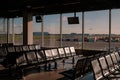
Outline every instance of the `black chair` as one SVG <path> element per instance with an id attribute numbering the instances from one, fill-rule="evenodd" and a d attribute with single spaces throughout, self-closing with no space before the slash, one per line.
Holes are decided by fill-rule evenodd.
<path id="1" fill-rule="evenodd" d="M 64 47 L 64 50 L 66 55 L 67 61 L 66 59 L 67 63 L 69 63 L 74 64 L 73 57 L 71 54 L 71 52 L 69 48 L 70 47 Z"/>
<path id="2" fill-rule="evenodd" d="M 16 72 L 20 74 L 17 74 L 22 78 L 24 79 L 25 77 L 24 69 L 28 66 L 27 64 L 27 60 L 25 56 L 25 54 L 23 54 L 19 56 L 16 60 Z"/>
<path id="3" fill-rule="evenodd" d="M 83 73 L 84 71 L 83 75 L 85 75 L 93 71 L 92 70 L 91 62 L 93 59 L 93 57 L 86 57 L 86 59 L 84 56 L 83 60 L 85 58 L 86 60 L 84 68 L 84 69 Z"/>
<path id="4" fill-rule="evenodd" d="M 28 65 L 35 65 L 39 62 L 38 61 L 35 51 L 30 51 L 25 53 Z"/>
<path id="5" fill-rule="evenodd" d="M 53 59 L 55 66 L 54 68 L 57 69 L 57 62 L 61 60 L 61 59 L 58 52 L 57 48 L 53 48 L 55 49 L 51 49 L 51 50 L 53 57 L 54 61 Z"/>
<path id="6" fill-rule="evenodd" d="M 30 45 L 28 45 L 29 51 L 35 51 L 36 50 L 34 45 L 32 44 Z"/>
<path id="7" fill-rule="evenodd" d="M 118 52 L 115 52 L 115 53 L 116 58 L 119 66 L 120 63 L 120 56 Z"/>
<path id="8" fill-rule="evenodd" d="M 16 53 L 20 53 L 23 52 L 22 45 L 16 45 L 14 46 Z"/>
<path id="9" fill-rule="evenodd" d="M 15 73 L 16 60 L 19 57 L 18 53 L 16 51 L 14 46 L 7 46 L 7 47 L 3 47 L 6 53 L 7 53 L 4 60 L 3 60 L 2 65 L 7 69 L 10 71 L 8 72 L 9 76 L 11 76 L 11 78 L 15 76 L 13 76 Z M 3 51 L 4 52 L 4 51 Z M 4 54 L 5 54 L 5 53 Z"/>
<path id="10" fill-rule="evenodd" d="M 7 51 L 5 47 L 0 47 L 0 63 L 4 61 L 3 60 L 6 58 L 7 52 Z"/>
<path id="11" fill-rule="evenodd" d="M 15 50 L 14 46 L 8 46 L 10 47 L 6 47 L 7 54 L 6 57 L 5 62 L 7 62 L 7 66 L 10 67 L 14 66 L 16 62 L 15 61 L 18 56 Z"/>
<path id="12" fill-rule="evenodd" d="M 92 68 L 94 76 L 94 80 L 104 80 L 104 76 L 103 76 L 101 68 L 99 64 L 98 59 L 95 59 L 91 61 Z"/>
<path id="13" fill-rule="evenodd" d="M 53 57 L 51 49 L 44 49 L 44 51 L 46 62 L 45 62 L 47 67 L 48 64 L 48 69 L 45 70 L 50 70 L 51 68 L 51 63 L 53 63 L 54 58 Z"/>
<path id="14" fill-rule="evenodd" d="M 100 57 L 99 60 L 100 65 L 101 67 L 102 73 L 105 78 L 109 80 L 109 77 L 108 77 L 110 74 L 108 67 L 108 66 L 104 57 Z"/>
<path id="15" fill-rule="evenodd" d="M 115 73 L 115 70 L 113 68 L 111 68 L 112 69 L 108 68 L 109 67 L 109 65 L 108 66 L 106 60 L 105 60 L 105 57 L 101 57 L 101 58 L 99 58 L 99 63 L 101 67 L 102 73 L 105 79 L 106 78 L 107 80 L 111 80 L 111 79 L 119 79 L 120 78 L 119 76 L 119 74 L 114 74 Z M 111 67 L 114 67 L 114 66 L 111 66 Z M 112 70 L 111 72 L 109 71 Z M 110 69 L 110 70 L 109 70 Z M 112 72 L 112 73 L 111 72 Z M 113 72 L 114 72 L 114 73 Z M 118 76 L 117 76 L 118 75 Z"/>
<path id="16" fill-rule="evenodd" d="M 69 47 L 71 53 L 73 65 L 75 62 L 75 57 L 77 56 L 76 53 L 75 49 L 72 45 L 71 47 Z"/>
<path id="17" fill-rule="evenodd" d="M 42 66 L 46 72 L 47 69 L 47 67 L 46 63 L 47 65 L 46 57 L 44 53 L 44 50 L 38 50 L 37 49 L 36 54 L 38 61 L 39 71 L 43 70 L 42 69 Z"/>
<path id="18" fill-rule="evenodd" d="M 66 59 L 66 55 L 64 49 L 65 48 L 60 47 L 59 49 L 58 47 L 58 51 L 61 61 L 62 59 L 63 64 L 64 64 Z"/>
<path id="19" fill-rule="evenodd" d="M 10 53 L 14 53 L 15 51 L 15 50 L 14 46 L 8 46 L 10 47 L 6 47 L 6 48 L 9 54 Z"/>
<path id="20" fill-rule="evenodd" d="M 118 63 L 115 53 L 111 53 L 110 55 L 113 63 L 114 65 L 114 67 L 115 69 L 120 71 L 119 61 Z"/>
<path id="21" fill-rule="evenodd" d="M 38 59 L 35 52 L 34 51 L 30 51 L 28 52 L 23 52 L 23 54 L 16 59 L 16 71 L 20 73 L 22 76 L 22 78 L 24 78 L 26 74 L 30 72 L 31 68 L 33 71 L 33 69 L 37 69 L 37 71 L 39 67 L 38 64 Z"/>
<path id="22" fill-rule="evenodd" d="M 9 70 L 10 73 L 4 72 L 6 73 L 0 73 L 0 75 L 8 75 L 11 73 L 11 69 L 9 64 L 8 66 L 8 59 L 6 58 L 7 54 L 7 51 L 5 47 L 0 47 L 0 65 L 4 67 L 4 68 Z M 1 77 L 2 77 L 3 76 L 1 76 Z"/>
<path id="23" fill-rule="evenodd" d="M 34 46 L 37 51 L 41 50 L 41 45 L 39 44 L 34 44 Z"/>
<path id="24" fill-rule="evenodd" d="M 115 72 L 115 68 L 110 55 L 106 55 L 105 57 L 107 65 L 108 65 L 108 69 L 110 73 L 114 73 Z"/>
<path id="25" fill-rule="evenodd" d="M 70 48 L 69 46 L 71 54 L 72 56 L 76 56 L 76 52 L 74 47 L 71 46 Z"/>
<path id="26" fill-rule="evenodd" d="M 86 60 L 85 58 L 83 59 L 79 59 L 76 64 L 74 68 L 68 70 L 60 73 L 61 74 L 68 78 L 68 79 L 73 80 L 83 77 L 85 64 Z"/>
<path id="27" fill-rule="evenodd" d="M 27 45 L 22 45 L 21 48 L 22 48 L 22 52 L 29 52 L 29 46 Z"/>
<path id="28" fill-rule="evenodd" d="M 64 50 L 67 58 L 68 56 L 68 58 L 71 57 L 72 57 L 69 47 L 64 47 Z"/>

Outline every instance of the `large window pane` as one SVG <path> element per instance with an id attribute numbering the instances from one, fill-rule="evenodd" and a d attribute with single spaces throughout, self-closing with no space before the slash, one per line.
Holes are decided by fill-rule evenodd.
<path id="1" fill-rule="evenodd" d="M 74 17 L 74 13 L 69 13 L 67 14 L 63 14 L 62 17 L 62 23 L 63 21 L 62 30 L 62 46 L 73 46 L 78 49 L 81 49 L 82 35 L 81 36 L 82 32 L 82 26 L 81 13 L 76 13 L 76 16 L 79 17 L 79 24 L 68 24 L 68 17 Z"/>
<path id="2" fill-rule="evenodd" d="M 23 18 L 19 17 L 21 18 L 14 18 L 14 28 L 15 40 L 14 44 L 17 45 L 22 45 L 23 43 Z"/>
<path id="3" fill-rule="evenodd" d="M 109 42 L 108 44 L 109 34 L 109 12 L 107 11 L 94 11 L 92 12 L 85 12 L 85 27 L 84 42 L 84 49 L 90 49 L 95 50 L 95 49 L 99 50 L 108 49 L 109 45 L 108 46 Z"/>
<path id="4" fill-rule="evenodd" d="M 112 10 L 112 17 L 111 21 L 112 19 L 111 28 L 111 48 L 120 47 L 120 16 L 119 18 L 120 14 L 120 9 L 114 9 L 116 10 Z"/>
<path id="5" fill-rule="evenodd" d="M 60 40 L 59 42 L 60 36 L 60 15 L 58 14 L 56 15 L 48 15 L 44 16 L 44 46 L 48 46 L 52 47 L 56 46 L 60 46 Z"/>
<path id="6" fill-rule="evenodd" d="M 37 23 L 36 21 L 36 17 L 34 15 L 33 20 L 33 44 L 42 44 L 42 35 L 41 26 L 41 22 Z"/>
<path id="7" fill-rule="evenodd" d="M 6 25 L 6 19 L 2 18 L 0 18 L 0 44 L 8 42 L 7 41 L 7 37 L 6 28 L 7 30 Z"/>

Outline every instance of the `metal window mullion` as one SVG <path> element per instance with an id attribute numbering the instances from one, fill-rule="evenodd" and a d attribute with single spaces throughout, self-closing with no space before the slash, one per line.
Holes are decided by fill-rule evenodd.
<path id="1" fill-rule="evenodd" d="M 41 45 L 43 48 L 44 44 L 44 16 L 42 14 L 41 18 L 42 16 L 41 28 L 42 36 L 42 40 L 41 38 L 42 41 Z"/>
<path id="2" fill-rule="evenodd" d="M 82 50 L 84 47 L 84 12 L 82 12 Z"/>
<path id="3" fill-rule="evenodd" d="M 62 14 L 60 14 L 60 47 L 62 47 Z"/>
<path id="4" fill-rule="evenodd" d="M 110 53 L 111 45 L 111 9 L 109 9 L 109 51 Z"/>
<path id="5" fill-rule="evenodd" d="M 14 18 L 12 18 L 12 39 L 13 45 L 15 43 L 15 39 L 14 28 Z"/>

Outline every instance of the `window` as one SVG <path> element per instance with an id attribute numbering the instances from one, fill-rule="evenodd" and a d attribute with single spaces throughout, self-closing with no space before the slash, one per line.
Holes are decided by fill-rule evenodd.
<path id="1" fill-rule="evenodd" d="M 67 22 L 68 19 L 66 18 L 70 17 L 74 17 L 74 13 L 70 13 L 66 14 L 63 14 L 62 17 L 62 23 L 63 21 L 62 28 L 62 46 L 73 46 L 78 49 L 81 49 L 82 37 L 82 25 L 81 22 L 82 24 L 81 20 L 82 22 L 81 17 L 81 13 L 76 13 L 76 17 L 79 17 L 79 24 L 68 24 L 68 20 Z"/>
<path id="2" fill-rule="evenodd" d="M 85 24 L 84 22 L 85 26 L 84 31 L 85 31 L 84 38 L 84 49 L 101 50 L 106 49 L 108 49 L 109 45 L 108 47 L 109 42 L 108 44 L 109 34 L 109 12 L 107 11 L 94 11 L 92 12 L 85 12 Z"/>

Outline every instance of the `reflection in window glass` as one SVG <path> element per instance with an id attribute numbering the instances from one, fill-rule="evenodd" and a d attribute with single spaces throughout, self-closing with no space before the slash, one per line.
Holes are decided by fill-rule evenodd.
<path id="1" fill-rule="evenodd" d="M 112 12 L 112 17 L 111 21 L 112 19 L 111 24 L 111 48 L 120 47 L 120 17 L 119 19 L 120 13 L 120 9 L 114 9 L 116 10 L 111 10 Z"/>
<path id="2" fill-rule="evenodd" d="M 76 16 L 79 17 L 79 24 L 68 24 L 68 17 L 74 17 L 74 13 L 69 13 L 67 14 L 63 14 L 62 17 L 62 23 L 63 21 L 62 26 L 62 46 L 73 46 L 78 49 L 81 49 L 82 37 L 81 33 L 82 35 L 82 23 L 81 25 L 82 22 L 81 17 L 81 13 L 76 13 Z"/>
<path id="3" fill-rule="evenodd" d="M 109 45 L 108 47 L 109 42 L 108 44 L 109 34 L 109 11 L 95 11 L 91 12 L 85 12 L 85 24 L 84 22 L 85 26 L 84 31 L 85 31 L 84 38 L 84 49 L 100 50 L 107 49 L 108 49 Z"/>
<path id="4" fill-rule="evenodd" d="M 14 18 L 14 29 L 15 39 L 15 43 L 13 44 L 18 45 L 22 45 L 23 43 L 23 22 L 22 24 L 23 20 L 20 16 L 20 18 Z"/>
<path id="5" fill-rule="evenodd" d="M 5 18 L 1 18 L 0 21 L 0 43 L 12 43 L 16 45 L 18 45 L 22 44 L 23 40 L 22 35 L 22 26 L 23 22 L 22 24 L 22 18 L 7 18 L 9 19 Z"/>
<path id="6" fill-rule="evenodd" d="M 41 22 L 37 23 L 35 17 L 33 17 L 33 44 L 42 44 L 42 37 L 41 26 Z"/>
<path id="7" fill-rule="evenodd" d="M 60 15 L 59 14 L 57 15 L 48 15 L 44 16 L 44 30 L 43 28 L 44 34 L 44 44 L 45 48 L 47 45 L 49 47 L 50 46 L 51 47 L 60 46 L 60 40 L 59 42 L 60 36 Z"/>
<path id="8" fill-rule="evenodd" d="M 0 44 L 8 42 L 7 41 L 7 36 L 6 33 L 7 35 L 6 30 L 6 19 L 0 18 Z"/>

